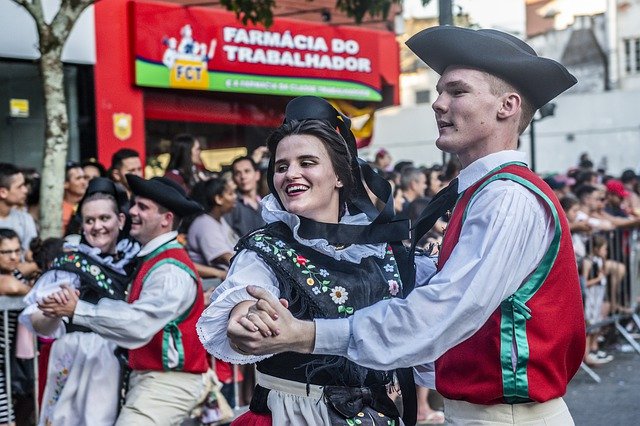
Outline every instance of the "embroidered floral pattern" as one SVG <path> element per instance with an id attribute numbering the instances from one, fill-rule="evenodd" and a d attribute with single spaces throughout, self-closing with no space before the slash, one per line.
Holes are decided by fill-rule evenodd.
<path id="1" fill-rule="evenodd" d="M 348 299 L 348 293 L 345 288 L 340 286 L 337 286 L 332 289 L 330 294 L 332 299 L 336 304 L 341 305 L 345 303 Z"/>
<path id="2" fill-rule="evenodd" d="M 389 292 L 392 296 L 396 296 L 398 294 L 399 290 L 399 285 L 397 281 L 395 280 L 388 280 L 389 290 Z"/>
<path id="3" fill-rule="evenodd" d="M 345 305 L 348 299 L 348 293 L 344 287 L 335 285 L 332 281 L 329 272 L 325 269 L 316 270 L 316 266 L 311 263 L 307 258 L 297 253 L 292 248 L 288 248 L 284 242 L 267 235 L 258 233 L 253 236 L 255 242 L 255 246 L 264 252 L 274 254 L 279 261 L 289 259 L 297 267 L 301 269 L 302 274 L 307 275 L 306 283 L 315 295 L 327 294 L 337 306 L 338 313 L 349 315 L 353 314 L 355 308 Z"/>
<path id="4" fill-rule="evenodd" d="M 354 417 L 345 419 L 346 426 L 356 426 L 364 424 L 372 424 L 374 425 L 381 424 L 380 421 L 384 422 L 386 419 L 386 426 L 396 426 L 398 425 L 395 420 L 387 417 L 381 413 L 372 414 L 368 409 L 366 415 L 364 412 L 360 412 Z M 375 418 L 377 414 L 378 419 Z"/>
<path id="5" fill-rule="evenodd" d="M 55 365 L 55 369 L 57 372 L 54 380 L 52 393 L 46 402 L 46 406 L 43 407 L 44 413 L 44 419 L 45 425 L 52 425 L 50 417 L 54 410 L 56 404 L 66 383 L 70 373 L 70 368 L 73 362 L 73 357 L 69 354 L 65 354 L 56 360 Z"/>
<path id="6" fill-rule="evenodd" d="M 306 283 L 314 294 L 319 296 L 324 295 L 331 298 L 336 307 L 337 312 L 345 316 L 352 315 L 355 311 L 354 307 L 348 305 L 349 293 L 346 288 L 334 282 L 329 271 L 323 268 L 318 269 L 311 261 L 291 248 L 284 242 L 271 236 L 256 232 L 252 237 L 255 247 L 261 251 L 275 256 L 278 261 L 290 261 L 296 267 L 301 269 L 301 273 L 307 276 Z M 389 245 L 386 250 L 383 269 L 388 283 L 388 295 L 384 299 L 397 296 L 401 288 L 400 279 L 392 249 Z"/>
<path id="7" fill-rule="evenodd" d="M 82 272 L 90 274 L 95 280 L 98 286 L 107 291 L 110 295 L 114 295 L 113 283 L 112 279 L 107 277 L 99 266 L 88 262 L 86 258 L 75 253 L 69 253 L 58 257 L 52 262 L 52 267 L 57 268 L 61 268 L 66 264 L 70 264 L 82 271 Z"/>

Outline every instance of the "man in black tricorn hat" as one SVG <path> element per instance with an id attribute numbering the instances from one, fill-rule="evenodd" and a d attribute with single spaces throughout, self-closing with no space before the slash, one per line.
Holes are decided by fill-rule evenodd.
<path id="1" fill-rule="evenodd" d="M 416 377 L 423 385 L 434 385 L 426 365 L 435 361 L 435 384 L 445 399 L 445 415 L 451 424 L 574 424 L 563 399 L 567 384 L 579 367 L 584 352 L 585 338 L 580 287 L 567 221 L 553 191 L 525 165 L 526 155 L 516 151 L 518 137 L 530 122 L 536 110 L 576 83 L 576 79 L 558 62 L 538 56 L 525 42 L 503 32 L 442 26 L 424 30 L 409 39 L 406 45 L 441 76 L 437 84 L 439 96 L 433 104 L 440 135 L 435 144 L 443 151 L 457 155 L 463 167 L 457 183 L 458 196 L 439 255 L 436 272 L 425 286 L 417 287 L 406 299 L 384 300 L 343 319 L 308 322 L 293 319 L 274 298 L 260 288 L 249 288 L 249 293 L 259 299 L 251 319 L 278 332 L 276 337 L 262 338 L 260 332 L 251 333 L 240 328 L 231 335 L 233 343 L 246 352 L 261 354 L 289 350 L 346 356 L 358 364 L 380 369 L 417 365 Z"/>
<path id="2" fill-rule="evenodd" d="M 131 371 L 128 391 L 116 425 L 159 425 L 180 424 L 199 400 L 204 390 L 204 374 L 208 369 L 207 356 L 196 335 L 195 322 L 203 312 L 203 294 L 200 279 L 184 248 L 176 240 L 177 234 L 174 230 L 181 217 L 201 211 L 203 207 L 187 197 L 181 186 L 165 178 L 144 179 L 129 173 L 126 178 L 135 198 L 129 211 L 131 218 L 131 234 L 142 246 L 138 255 L 141 263 L 130 286 L 127 301 L 102 300 L 95 305 L 81 304 L 71 306 L 73 322 L 90 328 L 107 339 L 111 338 L 128 351 L 128 360 Z"/>

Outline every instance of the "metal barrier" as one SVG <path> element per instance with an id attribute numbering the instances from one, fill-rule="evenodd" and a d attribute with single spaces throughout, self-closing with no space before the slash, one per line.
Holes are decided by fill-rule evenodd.
<path id="1" fill-rule="evenodd" d="M 2 338 L 4 343 L 4 361 L 5 389 L 7 396 L 7 402 L 8 410 L 7 415 L 10 420 L 13 415 L 13 402 L 11 378 L 12 377 L 11 364 L 11 345 L 16 343 L 11 341 L 9 331 L 9 311 L 20 311 L 26 307 L 21 296 L 0 296 L 0 309 L 2 312 L 3 330 L 3 334 L 0 338 Z M 34 351 L 35 355 L 33 364 L 34 366 L 34 395 L 35 413 L 36 419 L 39 418 L 39 411 L 37 394 L 38 390 L 38 377 L 37 348 L 35 338 L 34 339 Z"/>
<path id="2" fill-rule="evenodd" d="M 588 254 L 585 261 L 591 262 L 590 258 L 593 254 L 594 241 L 599 235 L 606 239 L 608 247 L 608 255 L 606 260 L 609 266 L 608 275 L 608 298 L 610 305 L 610 313 L 600 321 L 586 327 L 587 334 L 612 324 L 619 335 L 640 355 L 640 345 L 629 332 L 623 323 L 634 324 L 640 329 L 640 318 L 638 314 L 640 291 L 640 229 L 619 229 L 612 231 L 595 233 L 586 244 Z M 601 378 L 583 362 L 582 369 L 599 383 Z M 582 276 L 583 272 L 581 266 L 579 272 Z M 590 274 L 587 279 L 594 277 Z"/>

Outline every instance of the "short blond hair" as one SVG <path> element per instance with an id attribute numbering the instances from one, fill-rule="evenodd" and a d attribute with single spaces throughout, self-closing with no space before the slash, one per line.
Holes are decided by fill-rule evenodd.
<path id="1" fill-rule="evenodd" d="M 513 85 L 499 77 L 486 72 L 484 73 L 489 84 L 490 88 L 492 94 L 498 96 L 508 92 L 517 92 L 521 99 L 521 112 L 518 125 L 518 134 L 522 134 L 527 127 L 528 127 L 532 120 L 536 110 L 533 105 L 525 95 Z"/>

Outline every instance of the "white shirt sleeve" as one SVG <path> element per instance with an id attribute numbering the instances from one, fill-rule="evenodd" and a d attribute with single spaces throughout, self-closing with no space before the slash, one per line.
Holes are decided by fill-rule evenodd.
<path id="1" fill-rule="evenodd" d="M 196 283 L 190 275 L 180 267 L 170 264 L 163 264 L 151 272 L 143 284 L 139 299 L 132 303 L 124 301 L 103 298 L 95 305 L 83 301 L 79 301 L 74 312 L 73 323 L 88 327 L 103 337 L 113 341 L 122 347 L 129 349 L 135 349 L 143 346 L 151 340 L 155 334 L 167 324 L 181 315 L 189 309 L 195 300 L 197 289 Z"/>
<path id="2" fill-rule="evenodd" d="M 314 353 L 342 355 L 361 365 L 377 369 L 416 366 L 434 361 L 446 351 L 473 335 L 487 320 L 503 300 L 515 292 L 539 264 L 553 237 L 554 223 L 543 202 L 527 189 L 512 181 L 494 181 L 481 190 L 470 206 L 457 244 L 442 270 L 432 277 L 428 285 L 418 287 L 405 299 L 386 300 L 358 311 L 350 318 L 337 320 L 316 320 L 316 344 Z"/>
<path id="3" fill-rule="evenodd" d="M 38 303 L 48 296 L 61 290 L 61 284 L 67 284 L 76 289 L 80 287 L 80 280 L 77 274 L 62 270 L 49 270 L 40 276 L 32 288 L 23 300 L 27 306 L 19 315 L 19 321 L 24 325 L 32 332 L 42 336 L 34 330 L 31 319 L 31 315 L 39 310 Z M 65 333 L 65 327 L 61 318 L 57 328 L 52 334 L 43 337 L 56 338 L 61 338 Z"/>
<path id="4" fill-rule="evenodd" d="M 248 250 L 242 250 L 235 258 L 230 268 L 226 279 L 212 294 L 211 303 L 204 311 L 196 326 L 198 334 L 203 345 L 207 351 L 219 359 L 236 364 L 254 363 L 271 356 L 245 356 L 232 349 L 226 333 L 231 311 L 237 305 L 245 300 L 256 300 L 246 292 L 246 286 L 251 285 L 264 287 L 278 299 L 280 294 L 277 278 L 270 267 L 255 252 Z"/>

